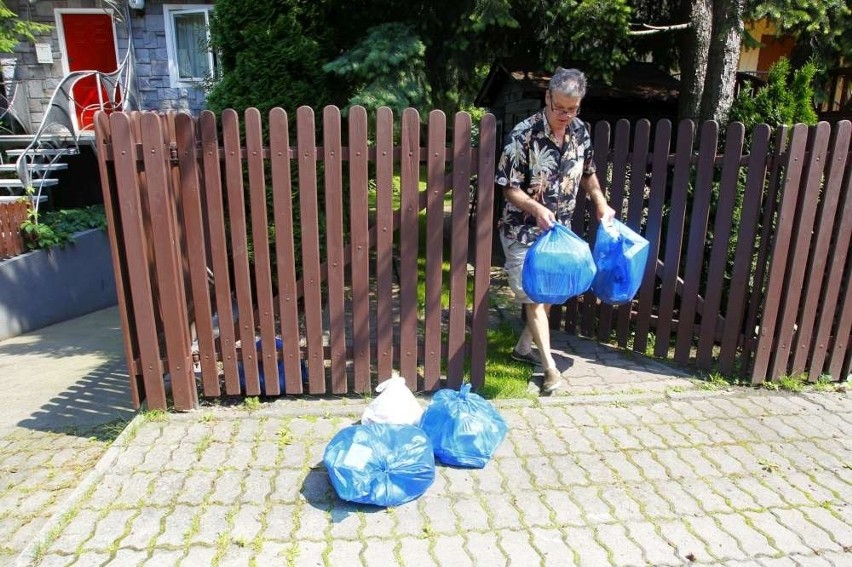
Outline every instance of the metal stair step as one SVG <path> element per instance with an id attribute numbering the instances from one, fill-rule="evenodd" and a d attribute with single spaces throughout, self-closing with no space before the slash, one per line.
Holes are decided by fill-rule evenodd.
<path id="1" fill-rule="evenodd" d="M 8 156 L 13 157 L 20 156 L 25 152 L 40 156 L 52 156 L 75 155 L 79 153 L 78 149 L 73 147 L 67 148 L 36 148 L 28 150 L 22 148 L 8 149 L 5 152 Z"/>
<path id="2" fill-rule="evenodd" d="M 27 169 L 33 172 L 42 172 L 64 170 L 68 169 L 68 164 L 63 162 L 58 162 L 54 163 L 45 163 L 27 164 Z M 0 167 L 0 173 L 8 172 L 13 173 L 17 173 L 17 168 L 16 164 L 2 164 Z"/>
<path id="3" fill-rule="evenodd" d="M 22 188 L 23 186 L 22 182 L 18 179 L 0 179 L 0 187 L 5 188 Z M 49 187 L 57 185 L 60 182 L 56 179 L 33 179 L 33 186 L 38 187 Z"/>

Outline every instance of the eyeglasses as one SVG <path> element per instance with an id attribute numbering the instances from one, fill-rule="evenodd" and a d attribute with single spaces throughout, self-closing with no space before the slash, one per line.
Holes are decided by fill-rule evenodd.
<path id="1" fill-rule="evenodd" d="M 551 112 L 557 116 L 568 117 L 572 117 L 578 115 L 580 111 L 580 107 L 579 105 L 573 108 L 567 109 L 557 108 L 553 106 L 553 99 L 552 92 L 548 91 L 549 93 L 550 107 Z"/>

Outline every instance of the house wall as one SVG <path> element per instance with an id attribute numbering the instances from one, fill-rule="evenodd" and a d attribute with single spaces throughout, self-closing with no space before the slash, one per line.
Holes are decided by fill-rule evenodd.
<path id="1" fill-rule="evenodd" d="M 137 104 L 141 109 L 154 110 L 187 110 L 196 114 L 205 108 L 205 94 L 202 88 L 171 88 L 170 84 L 163 13 L 163 1 L 147 0 L 143 11 L 131 10 L 128 27 L 116 22 L 115 28 L 119 60 L 125 56 L 128 43 L 128 36 L 132 36 L 136 63 L 136 70 L 134 87 Z M 107 7 L 106 3 L 96 0 L 39 1 L 11 0 L 6 5 L 21 18 L 54 26 L 51 34 L 38 37 L 38 42 L 50 44 L 52 55 L 52 63 L 38 63 L 35 46 L 32 42 L 21 42 L 11 54 L 0 55 L 16 59 L 14 78 L 20 85 L 20 94 L 26 98 L 24 107 L 30 115 L 22 117 L 28 123 L 24 126 L 31 131 L 35 131 L 41 122 L 52 95 L 64 75 L 62 63 L 62 51 L 55 24 L 55 9 L 95 9 Z M 184 2 L 168 2 L 191 5 L 213 4 L 205 1 L 188 0 Z"/>

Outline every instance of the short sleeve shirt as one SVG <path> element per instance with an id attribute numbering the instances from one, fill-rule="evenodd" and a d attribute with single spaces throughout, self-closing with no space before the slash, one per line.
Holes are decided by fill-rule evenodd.
<path id="1" fill-rule="evenodd" d="M 586 125 L 576 117 L 567 127 L 561 150 L 554 141 L 552 130 L 542 110 L 516 125 L 509 135 L 499 160 L 495 180 L 496 186 L 521 188 L 532 198 L 548 207 L 555 214 L 557 221 L 570 227 L 581 177 L 595 172 L 591 139 Z M 534 242 L 540 234 L 535 218 L 507 201 L 499 225 L 505 237 L 526 244 Z"/>

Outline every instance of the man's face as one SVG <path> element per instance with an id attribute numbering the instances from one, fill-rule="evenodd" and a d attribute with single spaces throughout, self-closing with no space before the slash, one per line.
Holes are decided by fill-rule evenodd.
<path id="1" fill-rule="evenodd" d="M 579 113 L 581 101 L 580 97 L 574 97 L 548 90 L 546 94 L 546 115 L 552 129 L 559 131 L 563 131 Z"/>

